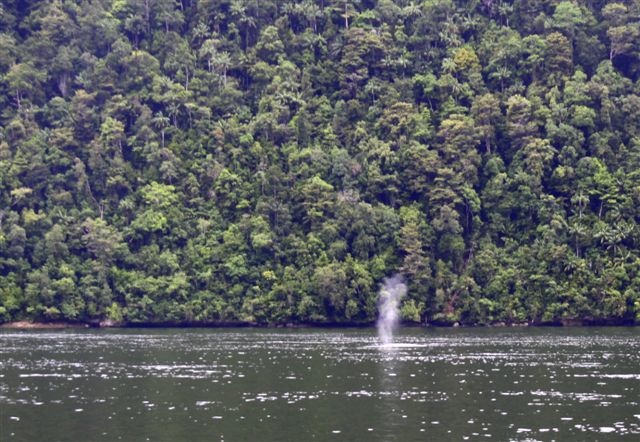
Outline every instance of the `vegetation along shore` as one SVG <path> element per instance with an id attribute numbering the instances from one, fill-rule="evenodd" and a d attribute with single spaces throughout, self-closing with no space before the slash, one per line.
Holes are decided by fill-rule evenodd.
<path id="1" fill-rule="evenodd" d="M 371 324 L 377 316 L 378 291 L 384 278 L 401 273 L 409 289 L 398 305 L 404 323 L 449 325 L 516 324 L 640 324 L 640 1 L 359 0 L 314 1 L 238 0 L 155 0 L 33 1 L 3 0 L 0 10 L 0 322 L 7 326 L 127 324 L 204 325 Z"/>

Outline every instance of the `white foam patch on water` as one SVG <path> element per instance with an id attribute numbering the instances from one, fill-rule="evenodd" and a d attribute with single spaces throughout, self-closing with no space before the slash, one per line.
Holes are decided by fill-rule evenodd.
<path id="1" fill-rule="evenodd" d="M 374 393 L 369 391 L 361 390 L 359 391 L 353 391 L 347 392 L 345 393 L 347 397 L 369 397 L 373 396 Z"/>
<path id="2" fill-rule="evenodd" d="M 70 374 L 54 373 L 29 373 L 27 374 L 20 374 L 19 377 L 22 378 L 75 378 L 73 377 L 80 378 L 84 376 L 80 374 L 74 374 L 68 375 Z"/>
<path id="3" fill-rule="evenodd" d="M 205 406 L 217 403 L 214 401 L 196 401 L 195 405 L 199 407 Z"/>
<path id="4" fill-rule="evenodd" d="M 423 348 L 430 347 L 430 344 L 420 343 L 385 343 L 383 344 L 378 344 L 370 345 L 362 347 L 364 349 L 374 349 L 385 350 L 389 349 L 412 348 Z"/>
<path id="5" fill-rule="evenodd" d="M 529 393 L 534 396 L 547 397 L 558 398 L 563 399 L 576 400 L 580 402 L 591 401 L 602 401 L 606 399 L 615 399 L 622 398 L 622 395 L 616 394 L 603 394 L 588 392 L 590 393 L 576 393 L 572 392 L 566 393 L 555 391 L 534 390 Z"/>
<path id="6" fill-rule="evenodd" d="M 640 380 L 640 374 L 602 374 L 598 375 L 593 375 L 593 377 L 607 378 L 612 379 L 629 379 Z"/>

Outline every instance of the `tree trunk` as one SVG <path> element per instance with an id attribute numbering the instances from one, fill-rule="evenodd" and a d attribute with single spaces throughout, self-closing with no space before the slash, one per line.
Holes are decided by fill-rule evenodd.
<path id="1" fill-rule="evenodd" d="M 58 84 L 59 89 L 63 97 L 66 97 L 68 91 L 67 86 L 68 73 L 63 73 L 59 79 Z"/>
<path id="2" fill-rule="evenodd" d="M 345 6 L 344 13 L 345 23 L 345 27 L 348 31 L 349 27 L 348 16 L 348 4 L 345 0 L 344 5 Z"/>
<path id="3" fill-rule="evenodd" d="M 150 23 L 150 0 L 145 0 L 144 4 L 145 8 L 145 16 L 147 23 L 147 29 L 149 33 L 151 28 Z"/>

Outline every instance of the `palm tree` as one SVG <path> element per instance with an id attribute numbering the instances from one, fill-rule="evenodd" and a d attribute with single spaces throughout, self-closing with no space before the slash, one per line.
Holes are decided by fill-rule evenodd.
<path id="1" fill-rule="evenodd" d="M 194 28 L 192 34 L 193 32 L 193 39 L 194 41 L 198 41 L 205 38 L 209 33 L 209 28 L 207 24 L 203 22 L 199 22 Z"/>
<path id="2" fill-rule="evenodd" d="M 588 195 L 587 195 L 581 190 L 571 198 L 571 202 L 578 207 L 579 217 L 580 218 L 582 218 L 583 213 L 584 209 L 589 202 L 590 201 Z"/>
<path id="3" fill-rule="evenodd" d="M 409 5 L 405 6 L 402 10 L 402 15 L 406 17 L 417 17 L 422 16 L 422 10 L 420 6 L 415 4 L 416 3 L 412 2 Z"/>
<path id="4" fill-rule="evenodd" d="M 207 58 L 207 63 L 208 71 L 211 72 L 213 71 L 213 65 L 212 60 L 217 52 L 216 47 L 216 41 L 211 38 L 204 41 L 198 53 L 202 57 Z"/>
<path id="5" fill-rule="evenodd" d="M 177 117 L 180 111 L 179 107 L 180 105 L 179 104 L 174 102 L 175 103 L 171 103 L 167 106 L 167 110 L 169 115 L 172 119 L 174 127 L 178 128 L 177 127 Z"/>
<path id="6" fill-rule="evenodd" d="M 244 29 L 244 48 L 245 52 L 248 48 L 249 40 L 249 28 L 256 28 L 256 23 L 255 19 L 251 16 L 247 14 L 247 7 L 243 0 L 232 0 L 230 7 L 230 11 L 232 15 L 237 17 L 239 23 L 243 25 Z"/>
<path id="7" fill-rule="evenodd" d="M 295 17 L 297 10 L 299 5 L 289 2 L 287 2 L 281 5 L 281 13 L 290 17 Z"/>
<path id="8" fill-rule="evenodd" d="M 152 118 L 152 123 L 155 127 L 159 129 L 161 133 L 161 147 L 164 148 L 165 146 L 165 129 L 170 123 L 169 118 L 164 115 L 161 110 L 155 114 L 153 120 Z"/>
<path id="9" fill-rule="evenodd" d="M 594 235 L 595 238 L 599 239 L 601 244 L 605 246 L 607 250 L 612 250 L 615 258 L 620 249 L 620 245 L 633 230 L 633 224 L 628 224 L 623 221 L 620 221 L 613 227 L 608 224 L 603 222 L 598 222 L 596 226 L 597 231 Z"/>
<path id="10" fill-rule="evenodd" d="M 587 232 L 587 228 L 583 225 L 579 223 L 573 223 L 567 227 L 569 227 L 569 231 L 573 234 L 575 242 L 575 247 L 576 255 L 579 259 L 580 255 L 580 250 L 579 246 L 580 242 L 580 238 L 586 237 Z"/>
<path id="11" fill-rule="evenodd" d="M 221 72 L 223 80 L 223 84 L 226 85 L 227 77 L 227 72 L 231 65 L 231 56 L 227 51 L 216 53 L 213 57 L 212 62 Z"/>
<path id="12" fill-rule="evenodd" d="M 396 65 L 401 69 L 402 76 L 404 79 L 405 75 L 405 71 L 408 66 L 409 66 L 410 62 L 410 60 L 405 56 L 408 55 L 406 51 L 404 53 L 400 55 L 396 61 Z"/>
<path id="13" fill-rule="evenodd" d="M 450 58 L 445 58 L 442 62 L 442 68 L 443 72 L 448 73 L 453 75 L 456 71 L 457 70 L 457 66 L 454 60 Z"/>
<path id="14" fill-rule="evenodd" d="M 504 93 L 505 85 L 505 80 L 512 77 L 512 73 L 511 72 L 507 67 L 503 66 L 500 66 L 496 71 L 489 74 L 489 78 L 494 78 L 500 81 L 501 88 L 501 92 Z"/>
<path id="15" fill-rule="evenodd" d="M 345 29 L 349 30 L 349 18 L 350 18 L 358 14 L 354 7 L 352 3 L 358 3 L 360 0 L 338 0 L 332 9 L 340 14 L 340 16 L 344 19 Z"/>
<path id="16" fill-rule="evenodd" d="M 364 88 L 365 93 L 369 94 L 372 98 L 372 103 L 375 104 L 376 100 L 376 96 L 378 95 L 381 90 L 381 86 L 379 82 L 380 81 L 374 81 L 377 79 L 375 78 L 368 81 Z"/>
<path id="17" fill-rule="evenodd" d="M 509 16 L 513 11 L 513 5 L 503 2 L 502 1 L 498 7 L 498 13 L 501 19 L 502 25 L 506 25 L 508 28 L 509 24 Z"/>
<path id="18" fill-rule="evenodd" d="M 317 22 L 318 18 L 322 17 L 322 12 L 318 6 L 314 2 L 310 1 L 305 1 L 300 7 L 305 18 L 311 25 L 313 29 L 314 33 L 317 33 Z"/>

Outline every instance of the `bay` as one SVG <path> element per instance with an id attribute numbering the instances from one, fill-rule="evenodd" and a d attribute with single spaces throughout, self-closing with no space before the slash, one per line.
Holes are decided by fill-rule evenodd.
<path id="1" fill-rule="evenodd" d="M 393 346 L 380 346 L 374 329 L 136 329 L 33 331 L 3 331 L 0 337 L 0 441 L 152 440 L 157 441 L 266 441 L 323 440 L 329 441 L 508 440 L 636 440 L 640 437 L 640 328 L 517 328 L 427 329 L 409 328 L 398 331 Z"/>

